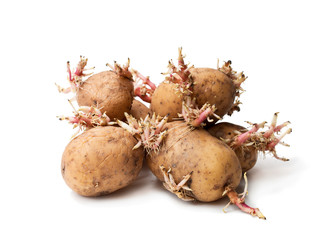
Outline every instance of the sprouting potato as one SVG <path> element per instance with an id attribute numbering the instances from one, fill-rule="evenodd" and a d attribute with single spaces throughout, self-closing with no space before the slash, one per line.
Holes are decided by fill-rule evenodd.
<path id="1" fill-rule="evenodd" d="M 92 73 L 86 73 L 88 69 L 84 68 L 87 64 L 87 58 L 81 57 L 76 69 L 71 70 L 69 61 L 67 64 L 68 80 L 71 86 L 67 88 L 63 88 L 56 84 L 59 92 L 66 93 L 72 92 L 76 95 L 71 100 L 77 100 L 78 105 L 81 106 L 94 107 L 99 109 L 111 119 L 120 119 L 124 118 L 124 112 L 129 112 L 132 104 L 134 93 L 132 74 L 129 70 L 130 59 L 126 65 L 121 66 L 115 62 L 113 66 L 107 64 L 112 70 L 102 72 L 92 75 Z M 87 80 L 83 80 L 83 78 L 87 77 L 90 76 Z"/>
<path id="2" fill-rule="evenodd" d="M 236 204 L 241 210 L 259 218 L 266 219 L 258 208 L 253 208 L 244 203 L 246 190 L 241 198 L 235 190 L 239 184 L 242 176 L 242 171 L 239 160 L 234 152 L 226 144 L 210 135 L 205 129 L 194 129 L 190 127 L 184 122 L 177 121 L 165 124 L 164 128 L 167 129 L 167 134 L 164 138 L 161 147 L 156 151 L 151 151 L 147 158 L 147 164 L 153 173 L 163 184 L 167 190 L 175 194 L 184 201 L 196 200 L 204 202 L 211 202 L 219 199 L 226 195 L 230 198 L 230 203 Z"/>
<path id="3" fill-rule="evenodd" d="M 233 124 L 226 122 L 221 122 L 207 129 L 210 134 L 215 137 L 223 139 L 225 142 L 229 141 L 237 136 L 238 132 L 240 134 L 248 131 L 247 129 L 241 126 Z M 243 172 L 245 172 L 253 168 L 257 161 L 258 156 L 258 152 L 256 148 L 253 145 L 242 148 L 241 147 L 237 147 L 233 149 L 237 156 L 240 162 L 241 167 Z"/>
<path id="4" fill-rule="evenodd" d="M 243 211 L 260 218 L 266 219 L 258 208 L 249 207 L 244 201 L 247 188 L 240 198 L 235 190 L 239 184 L 242 176 L 242 170 L 238 159 L 235 153 L 224 143 L 211 135 L 205 130 L 201 128 L 197 129 L 188 126 L 186 122 L 176 121 L 166 123 L 167 117 L 163 118 L 157 117 L 154 113 L 152 117 L 147 117 L 143 120 L 136 120 L 131 115 L 126 115 L 128 124 L 118 120 L 118 124 L 136 137 L 139 141 L 138 148 L 142 145 L 148 152 L 146 160 L 148 166 L 156 177 L 163 182 L 164 187 L 169 191 L 175 194 L 181 199 L 187 201 L 196 200 L 204 202 L 210 202 L 215 201 L 227 195 L 232 203 L 236 205 Z"/>
<path id="5" fill-rule="evenodd" d="M 164 175 L 160 168 L 161 165 L 166 169 L 170 169 L 175 181 L 179 183 L 184 176 L 191 173 L 187 186 L 193 191 L 186 191 L 189 197 L 205 202 L 209 202 L 217 200 L 221 198 L 224 192 L 226 187 L 236 188 L 240 181 L 242 172 L 239 161 L 234 152 L 225 144 L 221 141 L 211 136 L 206 130 L 200 129 L 191 130 L 184 122 L 175 121 L 165 124 L 168 134 L 164 139 L 159 151 L 150 153 L 147 157 L 147 163 L 150 169 L 159 180 L 164 181 Z"/>
<path id="6" fill-rule="evenodd" d="M 232 108 L 236 95 L 236 88 L 233 82 L 233 80 L 224 73 L 216 69 L 208 68 L 193 68 L 190 70 L 192 79 L 194 83 L 193 92 L 193 97 L 196 99 L 198 106 L 201 106 L 207 102 L 212 105 L 215 105 L 216 109 L 215 114 L 222 117 Z"/>
<path id="7" fill-rule="evenodd" d="M 162 116 L 169 114 L 169 122 L 179 114 L 182 114 L 182 107 L 188 97 L 189 97 L 196 102 L 198 108 L 202 108 L 206 104 L 212 106 L 215 110 L 212 117 L 214 123 L 226 114 L 230 115 L 235 111 L 239 111 L 240 110 L 239 106 L 240 102 L 238 99 L 242 91 L 241 84 L 245 81 L 246 77 L 242 72 L 237 74 L 231 67 L 231 61 L 226 62 L 221 68 L 217 64 L 217 69 L 207 68 L 195 68 L 184 63 L 184 58 L 181 47 L 179 50 L 178 65 L 177 68 L 171 60 L 169 63 L 166 80 L 159 85 L 152 97 L 151 110 Z"/>
<path id="8" fill-rule="evenodd" d="M 236 154 L 240 162 L 243 172 L 245 172 L 253 168 L 257 161 L 259 151 L 264 153 L 268 152 L 272 153 L 275 158 L 285 161 L 289 159 L 278 156 L 275 149 L 276 145 L 281 144 L 288 146 L 290 146 L 280 141 L 288 134 L 293 130 L 289 127 L 282 135 L 278 136 L 276 135 L 291 122 L 288 121 L 278 125 L 277 124 L 278 113 L 275 113 L 272 120 L 271 124 L 267 130 L 262 129 L 266 126 L 266 121 L 259 124 L 254 124 L 250 123 L 252 127 L 249 130 L 241 126 L 226 122 L 222 122 L 215 125 L 207 129 L 211 135 L 220 139 L 230 146 Z"/>
<path id="9" fill-rule="evenodd" d="M 124 119 L 124 112 L 128 112 L 130 111 L 133 99 L 133 82 L 131 73 L 128 70 L 128 65 L 124 67 L 119 67 L 115 62 L 115 67 L 110 71 L 106 71 L 95 74 L 90 77 L 85 81 L 81 85 L 77 93 L 77 101 L 80 106 L 91 106 L 98 107 L 103 112 L 105 112 L 110 119 Z"/>

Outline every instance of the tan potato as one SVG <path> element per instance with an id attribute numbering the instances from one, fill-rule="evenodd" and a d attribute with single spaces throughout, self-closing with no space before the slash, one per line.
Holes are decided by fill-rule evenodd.
<path id="1" fill-rule="evenodd" d="M 147 115 L 151 113 L 150 109 L 144 105 L 144 104 L 139 101 L 135 99 L 134 98 L 132 105 L 130 113 L 135 119 L 140 119 L 140 118 L 144 119 Z"/>
<path id="2" fill-rule="evenodd" d="M 238 159 L 234 152 L 225 144 L 221 141 L 212 136 L 205 129 L 200 129 L 190 130 L 185 123 L 177 121 L 167 123 L 168 133 L 164 139 L 159 152 L 151 152 L 147 157 L 147 164 L 156 177 L 161 181 L 165 181 L 164 175 L 160 168 L 162 165 L 166 170 L 171 169 L 171 173 L 176 183 L 180 183 L 184 176 L 191 173 L 191 175 L 187 182 L 187 186 L 193 191 L 176 192 L 184 195 L 183 199 L 192 197 L 203 202 L 210 202 L 221 198 L 226 188 L 235 189 L 239 184 L 242 174 L 240 164 Z"/>
<path id="3" fill-rule="evenodd" d="M 168 122 L 172 121 L 175 119 L 173 118 L 178 118 L 178 113 L 181 113 L 183 97 L 181 93 L 177 92 L 176 89 L 175 84 L 172 83 L 167 81 L 163 81 L 156 89 L 152 96 L 151 105 L 150 104 L 151 111 L 156 113 L 158 115 L 163 117 L 167 115 L 168 115 Z"/>
<path id="4" fill-rule="evenodd" d="M 128 112 L 130 111 L 133 99 L 133 84 L 132 79 L 127 78 L 116 73 L 112 71 L 105 71 L 93 75 L 83 82 L 76 95 L 77 101 L 80 106 L 89 106 L 98 107 L 101 111 L 106 113 L 110 119 L 124 119 L 124 112 Z"/>
<path id="5" fill-rule="evenodd" d="M 191 68 L 190 71 L 191 75 L 190 75 L 193 80 L 193 94 L 192 96 L 196 98 L 196 101 L 199 107 L 202 107 L 207 102 L 211 105 L 215 105 L 216 109 L 215 114 L 222 117 L 229 112 L 233 105 L 236 95 L 237 90 L 234 84 L 232 79 L 222 72 L 218 70 L 210 68 Z"/>
<path id="6" fill-rule="evenodd" d="M 88 130 L 72 140 L 66 147 L 62 157 L 62 161 L 61 165 L 62 175 L 65 181 L 70 188 L 77 193 L 84 196 L 97 196 L 109 194 L 130 184 L 138 175 L 142 167 L 144 152 L 142 148 L 131 150 L 138 143 L 134 137 L 122 128 L 109 126 L 110 127 L 98 127 Z"/>
<path id="7" fill-rule="evenodd" d="M 226 141 L 231 141 L 238 135 L 234 133 L 236 131 L 244 133 L 244 132 L 248 131 L 247 129 L 241 126 L 226 122 L 221 122 L 212 127 L 206 130 L 214 137 L 221 138 Z M 258 156 L 258 152 L 255 146 L 248 146 L 246 147 L 234 147 L 233 149 L 237 156 L 240 162 L 242 169 L 243 173 L 249 170 L 254 167 L 257 161 Z"/>

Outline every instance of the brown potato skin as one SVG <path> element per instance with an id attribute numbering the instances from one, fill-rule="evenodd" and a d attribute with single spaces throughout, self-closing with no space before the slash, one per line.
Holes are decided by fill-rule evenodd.
<path id="1" fill-rule="evenodd" d="M 134 118 L 138 119 L 142 118 L 143 119 L 149 114 L 151 113 L 150 109 L 144 105 L 144 104 L 139 101 L 135 99 L 134 98 L 130 112 L 130 116 L 131 114 Z"/>
<path id="2" fill-rule="evenodd" d="M 66 147 L 62 157 L 62 161 L 61 165 L 62 175 L 67 185 L 75 192 L 83 196 L 97 196 L 109 194 L 130 184 L 138 175 L 142 167 L 144 152 L 142 148 L 132 150 L 137 141 L 134 137 L 122 128 L 109 126 L 110 127 L 98 127 L 88 130 L 72 140 Z"/>
<path id="3" fill-rule="evenodd" d="M 133 84 L 132 80 L 124 77 L 120 76 L 114 72 L 110 71 L 105 71 L 93 75 L 83 82 L 76 96 L 79 106 L 92 106 L 100 108 L 102 112 L 106 112 L 106 113 L 110 119 L 124 119 L 124 112 L 128 112 L 130 111 L 133 99 Z"/>
<path id="4" fill-rule="evenodd" d="M 234 130 L 235 131 L 247 132 L 247 129 L 241 126 L 226 122 L 221 122 L 212 127 L 208 129 L 207 129 L 210 134 L 215 137 L 225 139 L 225 140 L 229 139 L 233 139 L 235 136 Z M 242 149 L 244 148 L 238 147 L 233 150 L 236 154 L 240 162 L 242 169 L 243 173 L 249 170 L 254 167 L 257 161 L 258 155 L 258 151 L 252 146 L 247 146 L 249 147 Z"/>
<path id="5" fill-rule="evenodd" d="M 215 69 L 209 68 L 192 68 L 190 70 L 191 76 L 193 80 L 193 95 L 196 99 L 198 106 L 201 107 L 207 102 L 212 105 L 215 105 L 217 109 L 215 112 L 218 116 L 222 117 L 230 110 L 233 105 L 235 99 L 236 93 L 236 88 L 233 82 L 227 75 L 220 71 Z"/>
<path id="6" fill-rule="evenodd" d="M 162 165 L 167 169 L 171 168 L 171 172 L 177 184 L 184 178 L 182 177 L 193 171 L 190 179 L 187 185 L 192 189 L 193 197 L 201 202 L 209 202 L 217 200 L 221 198 L 226 186 L 230 186 L 236 188 L 239 184 L 242 174 L 240 164 L 238 159 L 234 152 L 224 143 L 211 135 L 205 129 L 197 129 L 190 131 L 185 122 L 174 121 L 176 122 L 167 123 L 168 133 L 158 153 L 153 152 L 147 156 L 147 164 L 156 177 L 161 181 L 164 181 L 163 175 L 158 166 Z"/>
<path id="7" fill-rule="evenodd" d="M 178 118 L 178 113 L 181 113 L 182 109 L 182 104 L 183 98 L 182 94 L 176 92 L 175 84 L 171 83 L 172 82 L 163 81 L 156 89 L 152 96 L 152 98 L 150 107 L 152 112 L 154 112 L 158 115 L 163 117 L 169 114 L 168 118 L 168 122 L 172 121 L 175 119 L 173 118 Z"/>

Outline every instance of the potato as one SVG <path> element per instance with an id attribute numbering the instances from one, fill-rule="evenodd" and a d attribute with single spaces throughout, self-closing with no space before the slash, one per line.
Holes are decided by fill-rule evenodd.
<path id="1" fill-rule="evenodd" d="M 238 134 L 234 133 L 237 132 L 241 132 L 243 133 L 248 131 L 247 129 L 241 126 L 226 122 L 221 122 L 212 127 L 207 129 L 209 133 L 213 136 L 218 138 L 222 138 L 225 142 L 230 141 L 232 141 Z M 249 146 L 245 147 L 238 146 L 232 148 L 236 154 L 240 162 L 243 173 L 249 170 L 254 167 L 257 161 L 258 153 L 257 149 L 253 146 Z"/>
<path id="2" fill-rule="evenodd" d="M 258 152 L 266 153 L 267 152 L 271 153 L 275 158 L 284 161 L 288 161 L 289 159 L 282 157 L 280 157 L 277 155 L 275 147 L 279 144 L 286 146 L 290 146 L 289 145 L 281 141 L 286 135 L 291 133 L 293 129 L 289 128 L 281 134 L 280 133 L 282 129 L 291 123 L 288 121 L 281 124 L 277 125 L 278 111 L 273 116 L 272 120 L 270 125 L 265 130 L 266 121 L 256 124 L 250 123 L 251 127 L 247 129 L 241 126 L 225 122 L 222 122 L 208 129 L 208 132 L 215 137 L 220 138 L 230 146 L 235 152 L 240 161 L 243 172 L 245 172 L 253 168 L 256 163 L 258 155 Z"/>
<path id="3" fill-rule="evenodd" d="M 177 116 L 178 113 L 182 114 L 183 99 L 185 103 L 187 97 L 195 101 L 197 106 L 193 109 L 200 109 L 207 105 L 216 110 L 209 113 L 209 119 L 214 119 L 213 123 L 207 122 L 201 125 L 211 125 L 226 114 L 230 115 L 235 111 L 241 110 L 238 106 L 241 102 L 235 97 L 239 97 L 242 91 L 241 84 L 246 78 L 244 74 L 242 73 L 237 74 L 231 67 L 231 61 L 226 62 L 221 68 L 217 65 L 217 69 L 207 68 L 197 68 L 185 64 L 181 48 L 179 47 L 178 66 L 174 65 L 173 60 L 169 61 L 167 81 L 173 83 L 172 87 L 159 86 L 159 87 L 152 97 L 152 101 L 151 110 L 164 117 L 166 114 L 170 114 L 170 121 Z M 170 102 L 169 106 L 165 107 L 160 105 L 166 101 Z M 174 97 L 175 95 L 179 95 L 179 99 Z"/>
<path id="4" fill-rule="evenodd" d="M 172 121 L 176 118 L 178 118 L 178 113 L 181 113 L 182 107 L 183 97 L 182 93 L 181 93 L 176 90 L 176 86 L 174 83 L 167 81 L 163 81 L 156 89 L 152 96 L 151 103 L 150 107 L 152 112 L 154 112 L 158 115 L 163 117 L 168 115 L 168 122 Z"/>
<path id="5" fill-rule="evenodd" d="M 124 129 L 117 127 L 107 126 L 109 127 L 98 127 L 88 130 L 72 140 L 66 147 L 62 157 L 62 161 L 61 165 L 62 175 L 66 183 L 72 190 L 81 195 L 86 196 L 97 196 L 109 194 L 128 185 L 136 179 L 142 167 L 144 152 L 142 148 L 131 150 L 137 144 L 137 140 Z"/>
<path id="6" fill-rule="evenodd" d="M 239 185 L 242 173 L 239 161 L 235 154 L 226 144 L 210 135 L 205 129 L 196 129 L 192 131 L 187 127 L 186 123 L 177 121 L 168 123 L 164 126 L 168 129 L 168 134 L 165 138 L 158 152 L 151 152 L 147 157 L 147 164 L 153 173 L 159 180 L 164 181 L 164 175 L 160 168 L 161 165 L 166 169 L 170 169 L 176 183 L 180 182 L 184 176 L 192 172 L 190 179 L 188 181 L 188 187 L 193 191 L 186 191 L 187 197 L 191 197 L 203 202 L 210 202 L 222 198 L 222 195 L 227 187 L 234 189 Z"/>
<path id="7" fill-rule="evenodd" d="M 76 98 L 79 105 L 82 106 L 89 106 L 98 107 L 102 112 L 106 112 L 107 116 L 111 119 L 124 119 L 124 112 L 128 112 L 130 111 L 133 99 L 133 84 L 132 79 L 123 76 L 113 71 L 105 71 L 93 75 L 83 82 L 77 92 Z"/>
<path id="8" fill-rule="evenodd" d="M 225 143 L 210 135 L 205 129 L 195 129 L 187 127 L 187 123 L 177 121 L 168 123 L 164 126 L 168 129 L 168 135 L 163 139 L 163 143 L 157 151 L 151 151 L 147 158 L 147 164 L 155 176 L 162 181 L 165 188 L 176 195 L 183 200 L 196 200 L 204 202 L 209 202 L 214 201 L 226 196 L 230 199 L 230 203 L 234 204 L 242 211 L 258 217 L 262 219 L 266 219 L 259 209 L 248 206 L 245 202 L 245 196 L 247 192 L 247 178 L 245 173 L 244 178 L 246 182 L 245 189 L 241 196 L 235 191 L 241 179 L 242 173 L 241 167 L 238 159 L 235 153 Z"/>
<path id="9" fill-rule="evenodd" d="M 210 68 L 191 68 L 190 71 L 194 84 L 193 87 L 193 94 L 192 96 L 196 98 L 196 101 L 199 107 L 202 107 L 207 102 L 211 105 L 215 105 L 216 109 L 215 114 L 222 117 L 232 108 L 236 95 L 236 91 L 237 91 L 232 79 L 222 72 L 218 70 Z"/>
<path id="10" fill-rule="evenodd" d="M 144 105 L 144 104 L 139 101 L 135 99 L 134 98 L 130 112 L 130 116 L 131 114 L 134 118 L 138 119 L 142 118 L 143 119 L 149 114 L 151 113 L 150 109 Z"/>

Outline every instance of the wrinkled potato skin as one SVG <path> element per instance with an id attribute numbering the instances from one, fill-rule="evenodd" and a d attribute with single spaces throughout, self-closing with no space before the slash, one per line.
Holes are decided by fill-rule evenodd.
<path id="1" fill-rule="evenodd" d="M 233 105 L 235 99 L 236 93 L 236 89 L 231 79 L 227 75 L 222 72 L 215 69 L 207 68 L 192 68 L 190 71 L 193 82 L 193 95 L 196 99 L 198 106 L 201 107 L 207 102 L 212 105 L 215 105 L 217 109 L 215 112 L 218 116 L 222 117 L 230 110 Z"/>
<path id="2" fill-rule="evenodd" d="M 132 105 L 130 113 L 134 118 L 138 119 L 142 118 L 143 119 L 149 114 L 151 113 L 150 109 L 144 105 L 144 104 L 139 101 L 135 99 L 134 98 Z"/>
<path id="3" fill-rule="evenodd" d="M 177 184 L 184 178 L 182 177 L 193 171 L 190 179 L 187 185 L 192 189 L 193 197 L 198 200 L 204 202 L 209 202 L 217 200 L 221 198 L 226 186 L 231 186 L 235 189 L 239 184 L 242 174 L 239 161 L 235 154 L 226 144 L 210 135 L 205 129 L 198 129 L 188 132 L 188 128 L 185 123 L 176 121 L 176 122 L 167 123 L 168 133 L 164 140 L 159 153 L 152 153 L 147 156 L 147 163 L 149 167 L 154 174 L 160 181 L 164 181 L 163 175 L 158 166 L 162 165 L 167 169 L 171 168 L 171 172 Z"/>
<path id="4" fill-rule="evenodd" d="M 238 131 L 245 132 L 247 131 L 247 129 L 241 126 L 226 122 L 221 122 L 212 127 L 208 129 L 208 132 L 213 136 L 219 138 L 227 139 L 231 139 L 236 136 L 235 135 L 234 131 Z M 254 167 L 257 161 L 258 155 L 258 151 L 252 146 L 248 146 L 248 147 L 244 149 L 240 147 L 239 147 L 233 150 L 236 154 L 240 162 L 242 169 L 243 173 L 249 170 Z"/>
<path id="5" fill-rule="evenodd" d="M 178 113 L 182 113 L 182 105 L 183 97 L 180 93 L 176 93 L 175 84 L 174 84 L 170 82 L 166 82 L 164 81 L 158 86 L 152 96 L 151 105 L 150 104 L 151 111 L 163 117 L 169 114 L 168 121 L 168 122 L 173 121 L 173 118 L 178 118 Z"/>
<path id="6" fill-rule="evenodd" d="M 99 127 L 88 130 L 72 140 L 67 146 L 63 154 L 61 166 L 62 174 L 65 181 L 70 188 L 77 193 L 84 196 L 97 196 L 109 194 L 130 184 L 138 175 L 142 167 L 144 153 L 142 148 L 131 150 L 137 142 L 135 138 L 122 128 L 109 126 L 111 127 Z"/>
<path id="7" fill-rule="evenodd" d="M 76 96 L 79 106 L 92 106 L 100 108 L 102 112 L 106 112 L 106 113 L 110 119 L 124 119 L 124 112 L 128 112 L 130 111 L 133 99 L 133 81 L 127 78 L 122 77 L 111 71 L 106 71 L 95 74 L 90 77 L 85 81 L 83 83 L 78 91 Z"/>

